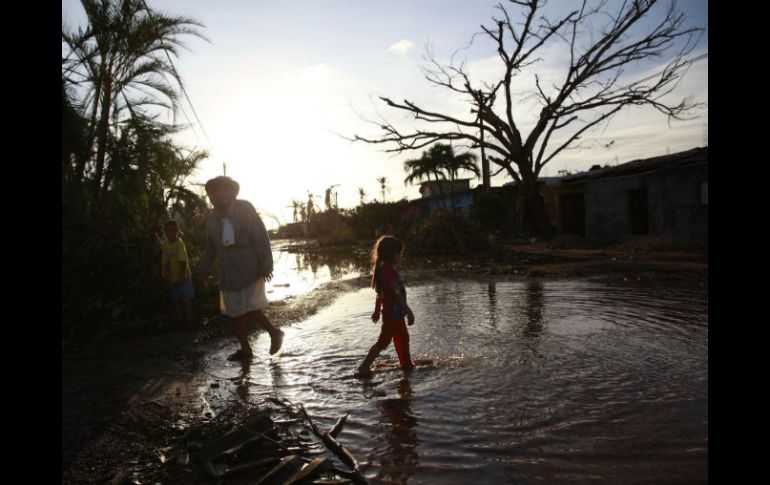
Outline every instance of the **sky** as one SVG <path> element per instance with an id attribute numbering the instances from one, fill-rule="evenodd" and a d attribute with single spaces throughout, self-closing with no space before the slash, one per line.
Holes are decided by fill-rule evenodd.
<path id="1" fill-rule="evenodd" d="M 185 41 L 188 49 L 174 61 L 199 121 L 185 102 L 176 121 L 192 125 L 176 139 L 190 149 L 207 149 L 211 155 L 188 182 L 199 183 L 225 172 L 241 184 L 240 197 L 254 203 L 269 229 L 292 220 L 291 200 L 305 201 L 312 192 L 316 206 L 323 205 L 324 190 L 333 185 L 341 208 L 359 204 L 359 187 L 366 191 L 366 201 L 383 200 L 377 177 L 388 177 L 387 201 L 419 198 L 418 186 L 404 186 L 403 161 L 420 156 L 421 152 L 385 153 L 382 146 L 345 140 L 354 134 L 375 138 L 380 132 L 370 121 L 383 117 L 405 131 L 416 126 L 407 114 L 384 106 L 379 95 L 399 101 L 407 99 L 433 111 L 451 113 L 470 119 L 469 106 L 426 80 L 422 69 L 429 66 L 425 58 L 427 48 L 444 65 L 456 51 L 474 79 L 492 81 L 499 71 L 499 59 L 491 43 L 479 37 L 466 49 L 471 38 L 498 13 L 498 0 L 216 0 L 146 0 L 155 11 L 192 18 L 205 25 L 201 31 L 210 42 L 190 36 Z M 540 176 L 556 176 L 560 170 L 583 171 L 595 164 L 612 165 L 707 145 L 708 93 L 708 57 L 693 64 L 672 96 L 690 96 L 703 105 L 689 121 L 668 121 L 665 116 L 648 107 L 627 109 L 583 138 L 586 149 L 565 151 L 546 166 Z M 534 123 L 540 110 L 523 96 L 531 87 L 535 71 L 544 79 L 561 77 L 567 58 L 563 47 L 547 46 L 535 68 L 514 83 L 521 95 L 516 108 L 524 134 Z M 708 53 L 707 0 L 678 1 L 677 6 L 687 14 L 687 24 L 706 29 L 691 58 Z M 71 30 L 86 23 L 79 0 L 62 0 L 62 26 Z M 627 68 L 620 81 L 635 81 L 660 71 L 664 58 Z M 551 1 L 546 12 L 558 14 L 574 1 Z M 494 187 L 512 180 L 502 173 L 491 180 Z M 519 19 L 517 8 L 508 9 L 513 19 Z M 610 0 L 611 8 L 622 2 Z"/>

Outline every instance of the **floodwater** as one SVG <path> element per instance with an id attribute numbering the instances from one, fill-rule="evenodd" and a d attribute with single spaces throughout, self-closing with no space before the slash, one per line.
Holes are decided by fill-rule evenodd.
<path id="1" fill-rule="evenodd" d="M 330 282 L 354 278 L 367 273 L 365 258 L 360 255 L 336 252 L 327 254 L 321 253 L 308 253 L 289 251 L 285 242 L 279 241 L 273 244 L 274 273 L 271 281 L 266 284 L 266 291 L 269 301 L 277 301 L 307 293 L 320 286 Z"/>
<path id="2" fill-rule="evenodd" d="M 362 463 L 362 472 L 374 483 L 577 483 L 603 481 L 614 483 L 703 483 L 708 481 L 708 290 L 676 287 L 613 286 L 580 280 L 542 281 L 459 280 L 441 279 L 413 286 L 406 279 L 408 298 L 417 320 L 410 329 L 412 354 L 419 367 L 408 375 L 398 369 L 394 350 L 391 345 L 376 362 L 372 380 L 354 379 L 351 375 L 377 337 L 379 326 L 369 320 L 375 302 L 370 288 L 350 293 L 305 321 L 287 328 L 283 349 L 277 356 L 268 356 L 269 338 L 264 332 L 251 336 L 257 358 L 247 367 L 224 361 L 234 342 L 226 341 L 207 358 L 208 369 L 232 380 L 215 392 L 243 402 L 275 395 L 303 404 L 322 430 L 329 429 L 341 415 L 350 414 L 338 439 Z M 210 388 L 202 396 L 215 405 Z"/>

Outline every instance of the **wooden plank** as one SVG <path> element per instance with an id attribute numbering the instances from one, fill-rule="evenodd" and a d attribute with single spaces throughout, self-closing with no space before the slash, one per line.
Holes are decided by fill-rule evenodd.
<path id="1" fill-rule="evenodd" d="M 300 456 L 293 455 L 283 457 L 280 462 L 274 467 L 255 484 L 258 485 L 264 485 L 281 484 L 303 466 L 303 462 Z"/>
<path id="2" fill-rule="evenodd" d="M 287 480 L 282 485 L 292 485 L 308 478 L 322 471 L 330 465 L 330 461 L 325 457 L 320 457 L 304 465 L 303 467 Z"/>

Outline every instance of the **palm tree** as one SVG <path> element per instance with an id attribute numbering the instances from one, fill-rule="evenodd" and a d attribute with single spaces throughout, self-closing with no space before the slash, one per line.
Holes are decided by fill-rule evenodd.
<path id="1" fill-rule="evenodd" d="M 328 187 L 325 191 L 325 197 L 324 201 L 325 205 L 327 211 L 333 210 L 337 210 L 337 192 L 333 191 L 334 188 L 339 186 L 339 184 L 335 184 Z"/>
<path id="2" fill-rule="evenodd" d="M 62 60 L 63 78 L 85 92 L 83 103 L 87 110 L 90 121 L 89 143 L 92 148 L 96 144 L 93 172 L 94 194 L 106 189 L 105 172 L 112 169 L 112 160 L 107 160 L 107 147 L 117 138 L 128 120 L 151 122 L 157 117 L 157 113 L 151 113 L 148 108 L 175 112 L 178 96 L 177 86 L 183 88 L 182 82 L 171 60 L 171 55 L 178 56 L 178 49 L 184 46 L 179 37 L 187 34 L 205 38 L 196 30 L 203 25 L 189 18 L 169 16 L 150 11 L 141 0 L 81 0 L 88 19 L 88 26 L 73 33 L 62 31 L 62 38 L 69 50 Z M 85 176 L 86 166 L 77 166 L 76 178 Z"/>
<path id="3" fill-rule="evenodd" d="M 424 179 L 431 180 L 432 175 L 437 182 L 445 176 L 439 165 L 439 160 L 429 155 L 429 151 L 425 151 L 419 159 L 411 159 L 404 162 L 404 170 L 408 174 L 404 181 L 405 184 L 413 184 L 415 180 L 420 182 Z"/>
<path id="4" fill-rule="evenodd" d="M 376 179 L 380 186 L 383 200 L 383 204 L 385 201 L 385 195 L 387 190 L 387 178 L 384 176 L 380 177 Z"/>
<path id="5" fill-rule="evenodd" d="M 476 163 L 477 156 L 469 152 L 456 156 L 451 145 L 436 143 L 429 149 L 423 152 L 419 159 L 411 159 L 404 162 L 404 169 L 408 174 L 404 180 L 405 184 L 412 183 L 416 180 L 420 181 L 424 179 L 431 180 L 431 176 L 435 179 L 440 195 L 443 196 L 443 190 L 440 181 L 449 178 L 450 182 L 450 193 L 453 188 L 453 183 L 460 170 L 467 170 L 472 172 L 478 177 L 480 173 Z"/>
<path id="6" fill-rule="evenodd" d="M 446 145 L 436 144 L 441 147 L 442 168 L 446 171 L 449 176 L 450 181 L 454 181 L 456 178 L 459 171 L 464 170 L 472 172 L 476 177 L 480 177 L 480 171 L 476 163 L 477 157 L 474 153 L 467 152 L 459 155 L 455 155 L 452 145 Z M 452 186 L 450 185 L 450 191 Z"/>
<path id="7" fill-rule="evenodd" d="M 66 80 L 62 77 L 62 96 L 61 100 L 62 114 L 62 183 L 66 184 L 70 182 L 74 176 L 74 169 L 85 162 L 85 143 L 87 127 L 87 121 L 73 98 L 72 94 L 67 88 Z"/>
<path id="8" fill-rule="evenodd" d="M 304 210 L 302 201 L 294 199 L 293 198 L 291 202 L 292 204 L 291 208 L 293 209 L 293 222 L 299 222 L 300 218 L 299 219 L 300 212 Z"/>

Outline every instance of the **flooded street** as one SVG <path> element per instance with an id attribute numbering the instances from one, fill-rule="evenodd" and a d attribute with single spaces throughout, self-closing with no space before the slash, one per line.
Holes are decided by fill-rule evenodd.
<path id="1" fill-rule="evenodd" d="M 705 288 L 615 286 L 579 280 L 463 280 L 439 279 L 412 285 L 407 279 L 408 298 L 417 320 L 410 329 L 412 353 L 418 368 L 407 376 L 399 368 L 391 345 L 376 362 L 372 380 L 353 379 L 353 372 L 377 337 L 380 328 L 369 320 L 375 302 L 371 288 L 348 293 L 306 321 L 287 327 L 283 350 L 272 358 L 266 353 L 270 341 L 264 332 L 251 335 L 256 357 L 249 367 L 224 360 L 234 343 L 226 338 L 216 343 L 204 360 L 204 373 L 224 380 L 219 388 L 203 387 L 200 393 L 212 412 L 235 402 L 251 402 L 259 397 L 276 396 L 303 403 L 321 429 L 329 429 L 340 416 L 350 413 L 339 439 L 360 461 L 364 475 L 374 483 L 521 483 L 607 480 L 616 483 L 704 482 L 708 481 L 708 296 Z M 273 294 L 298 294 L 322 280 L 358 276 L 360 269 L 352 262 L 330 267 L 318 262 L 315 270 L 286 252 L 277 255 Z M 284 279 L 278 267 L 288 268 Z"/>
<path id="2" fill-rule="evenodd" d="M 288 251 L 285 242 L 280 241 L 273 247 L 274 271 L 273 279 L 266 284 L 266 292 L 269 301 L 277 301 L 305 294 L 320 286 L 330 282 L 353 278 L 368 273 L 367 265 L 362 257 L 346 254 L 333 254 L 329 255 Z"/>

